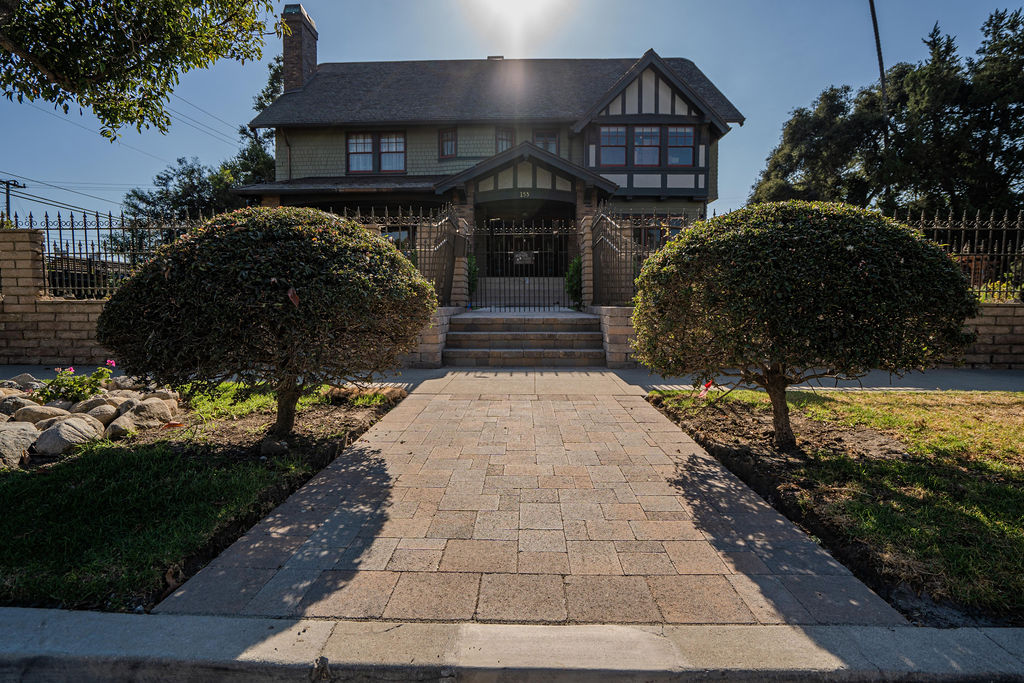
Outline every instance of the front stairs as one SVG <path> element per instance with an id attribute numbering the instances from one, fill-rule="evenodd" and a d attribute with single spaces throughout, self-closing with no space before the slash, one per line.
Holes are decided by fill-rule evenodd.
<path id="1" fill-rule="evenodd" d="M 450 317 L 443 358 L 444 365 L 451 366 L 525 367 L 581 366 L 606 366 L 606 359 L 599 316 L 569 311 L 507 312 L 473 311 Z"/>

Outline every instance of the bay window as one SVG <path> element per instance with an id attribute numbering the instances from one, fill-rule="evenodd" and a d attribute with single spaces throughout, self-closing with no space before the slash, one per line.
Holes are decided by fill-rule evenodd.
<path id="1" fill-rule="evenodd" d="M 695 130 L 693 126 L 669 126 L 668 131 L 668 166 L 694 166 Z"/>
<path id="2" fill-rule="evenodd" d="M 626 166 L 626 126 L 600 126 L 600 166 Z"/>
<path id="3" fill-rule="evenodd" d="M 635 126 L 634 131 L 634 166 L 660 166 L 660 126 Z"/>

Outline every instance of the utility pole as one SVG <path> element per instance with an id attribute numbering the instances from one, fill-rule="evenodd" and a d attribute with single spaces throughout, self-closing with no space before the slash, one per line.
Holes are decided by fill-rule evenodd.
<path id="1" fill-rule="evenodd" d="M 5 206 L 6 210 L 4 215 L 9 220 L 11 220 L 10 196 L 10 191 L 12 187 L 16 189 L 25 188 L 26 186 L 13 179 L 6 179 L 4 180 L 0 180 L 0 184 L 3 184 L 5 189 Z"/>

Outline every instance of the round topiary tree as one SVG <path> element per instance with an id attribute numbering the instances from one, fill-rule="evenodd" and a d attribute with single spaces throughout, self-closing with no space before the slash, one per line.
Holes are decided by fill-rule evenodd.
<path id="1" fill-rule="evenodd" d="M 298 398 L 328 382 L 367 379 L 398 364 L 399 355 L 414 349 L 419 331 L 427 325 L 437 303 L 433 287 L 391 243 L 357 224 L 317 210 L 302 208 L 248 208 L 216 216 L 194 232 L 162 248 L 115 292 L 97 320 L 98 343 L 113 351 L 125 372 L 198 392 L 209 391 L 223 381 L 236 379 L 252 390 L 275 390 L 278 410 L 272 433 L 283 436 L 292 430 Z"/>
<path id="2" fill-rule="evenodd" d="M 636 335 L 635 349 L 638 360 L 663 375 L 691 374 L 701 384 L 721 374 L 767 390 L 773 408 L 774 446 L 784 449 L 796 445 L 785 398 L 787 386 L 819 378 L 856 378 L 875 368 L 898 374 L 956 356 L 972 338 L 962 325 L 978 311 L 978 303 L 960 269 L 942 249 L 913 230 L 875 212 L 843 204 L 791 201 L 753 205 L 691 226 L 646 261 L 639 277 L 633 319 Z"/>

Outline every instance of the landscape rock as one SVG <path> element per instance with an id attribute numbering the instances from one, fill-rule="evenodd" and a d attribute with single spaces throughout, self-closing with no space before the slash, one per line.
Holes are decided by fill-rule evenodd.
<path id="1" fill-rule="evenodd" d="M 12 395 L 23 395 L 23 390 L 18 386 L 13 387 L 0 387 L 0 397 Z"/>
<path id="2" fill-rule="evenodd" d="M 107 400 L 108 404 L 117 407 L 129 399 L 123 396 L 112 396 L 108 395 Z"/>
<path id="3" fill-rule="evenodd" d="M 163 401 L 170 411 L 172 415 L 177 415 L 179 408 L 178 401 L 174 399 L 163 399 Z"/>
<path id="4" fill-rule="evenodd" d="M 39 404 L 22 407 L 12 414 L 11 420 L 17 422 L 29 422 L 34 423 L 54 417 L 69 415 L 69 411 L 56 407 L 40 405 Z"/>
<path id="5" fill-rule="evenodd" d="M 0 380 L 0 389 L 13 389 L 20 390 L 20 385 L 12 380 Z"/>
<path id="6" fill-rule="evenodd" d="M 24 396 L 8 396 L 0 400 L 0 413 L 8 415 L 12 415 L 20 409 L 29 406 L 39 405 L 38 403 Z"/>
<path id="7" fill-rule="evenodd" d="M 179 397 L 179 393 L 171 390 L 162 389 L 148 393 L 142 396 L 142 400 L 146 400 L 150 398 L 159 398 L 165 400 L 177 400 Z"/>
<path id="8" fill-rule="evenodd" d="M 73 416 L 69 413 L 68 415 L 58 416 L 45 419 L 35 423 L 36 430 L 43 431 L 66 419 L 68 419 Z"/>
<path id="9" fill-rule="evenodd" d="M 76 416 L 62 421 L 43 432 L 39 435 L 34 444 L 35 453 L 48 456 L 56 456 L 67 452 L 77 445 L 89 442 L 97 438 L 96 430 L 92 424 Z"/>
<path id="10" fill-rule="evenodd" d="M 120 404 L 117 408 L 116 416 L 119 417 L 129 412 L 137 406 L 141 404 L 141 400 L 134 398 L 130 398 Z"/>
<path id="11" fill-rule="evenodd" d="M 104 396 L 95 396 L 74 404 L 68 409 L 73 413 L 87 413 L 95 407 L 103 405 L 112 405 L 110 397 Z"/>
<path id="12" fill-rule="evenodd" d="M 26 373 L 23 373 L 11 379 L 10 381 L 16 383 L 22 388 L 29 388 L 29 385 L 34 384 L 40 384 L 40 381 L 30 374 Z"/>
<path id="13" fill-rule="evenodd" d="M 102 423 L 105 429 L 116 417 L 117 409 L 115 406 L 105 404 L 94 407 L 85 414 L 95 418 Z"/>
<path id="14" fill-rule="evenodd" d="M 87 413 L 76 413 L 71 415 L 68 419 L 78 419 L 89 425 L 94 431 L 97 438 L 102 437 L 105 431 L 105 425 L 97 418 Z"/>
<path id="15" fill-rule="evenodd" d="M 41 434 L 31 423 L 5 423 L 0 425 L 0 466 L 17 467 L 30 447 Z"/>
<path id="16" fill-rule="evenodd" d="M 115 418 L 106 428 L 104 432 L 104 437 L 111 440 L 118 440 L 138 430 L 133 419 L 133 414 L 129 412 Z"/>
<path id="17" fill-rule="evenodd" d="M 10 418 L 10 416 L 5 414 L 0 413 L 0 424 L 7 422 Z"/>
<path id="18" fill-rule="evenodd" d="M 131 413 L 135 424 L 138 429 L 146 429 L 161 426 L 170 421 L 174 417 L 170 409 L 162 399 L 156 398 L 151 398 L 143 401 L 131 409 Z"/>
<path id="19" fill-rule="evenodd" d="M 70 401 L 60 400 L 54 400 L 43 404 L 46 406 L 59 408 L 65 410 L 70 410 L 72 404 Z"/>
<path id="20" fill-rule="evenodd" d="M 129 389 L 116 389 L 108 391 L 107 396 L 111 398 L 123 398 L 127 399 L 132 398 L 139 400 L 142 398 L 142 394 L 137 391 Z"/>

